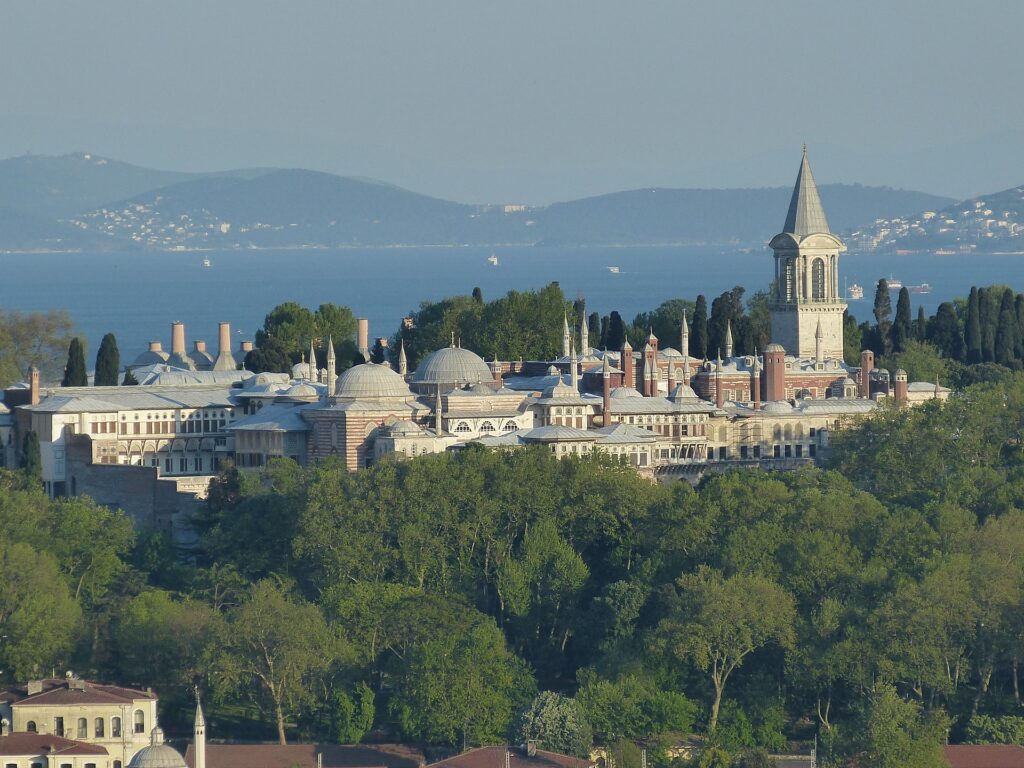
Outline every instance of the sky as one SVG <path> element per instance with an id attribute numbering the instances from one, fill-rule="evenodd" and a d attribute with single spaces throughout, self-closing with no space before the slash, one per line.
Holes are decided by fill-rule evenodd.
<path id="1" fill-rule="evenodd" d="M 817 181 L 888 185 L 962 198 L 1024 184 L 1024 100 L 1021 96 L 1020 30 L 1024 24 L 1024 2 L 734 0 L 642 2 L 594 0 L 373 0 L 368 2 L 220 0 L 54 2 L 14 0 L 0 5 L 0 157 L 86 151 L 154 168 L 201 171 L 250 166 L 302 167 L 376 179 L 458 201 L 542 203 L 640 187 L 760 187 L 792 184 L 803 143 L 808 143 Z"/>

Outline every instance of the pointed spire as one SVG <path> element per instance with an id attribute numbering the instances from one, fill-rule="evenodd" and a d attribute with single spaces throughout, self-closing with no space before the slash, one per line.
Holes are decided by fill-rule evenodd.
<path id="1" fill-rule="evenodd" d="M 400 340 L 400 348 L 398 358 L 398 371 L 404 378 L 408 373 L 408 367 L 407 358 L 404 346 L 404 338 Z"/>
<path id="2" fill-rule="evenodd" d="M 815 334 L 815 339 L 823 339 L 823 332 L 820 317 L 817 323 Z"/>
<path id="3" fill-rule="evenodd" d="M 571 385 L 574 392 L 578 394 L 579 390 L 579 379 L 578 374 L 577 355 L 574 347 L 571 351 L 570 365 L 571 373 Z"/>
<path id="4" fill-rule="evenodd" d="M 451 333 L 450 348 L 455 348 L 455 336 L 454 329 Z"/>
<path id="5" fill-rule="evenodd" d="M 309 375 L 308 377 L 309 381 L 313 382 L 317 380 L 317 366 L 314 341 L 311 337 L 310 343 L 309 356 Z"/>
<path id="6" fill-rule="evenodd" d="M 603 356 L 602 373 L 602 378 L 609 378 L 611 373 L 611 369 L 608 354 L 606 349 Z"/>
<path id="7" fill-rule="evenodd" d="M 570 355 L 571 347 L 571 339 L 568 321 L 567 320 L 567 314 L 563 312 L 563 330 L 562 347 L 563 357 L 567 357 Z"/>
<path id="8" fill-rule="evenodd" d="M 683 357 L 684 366 L 683 371 L 684 383 L 689 385 L 690 379 L 689 356 L 689 329 L 685 309 L 684 311 L 681 329 L 681 347 L 680 351 Z"/>
<path id="9" fill-rule="evenodd" d="M 805 144 L 800 168 L 790 203 L 783 231 L 802 237 L 815 233 L 826 233 L 830 232 L 813 175 L 809 164 L 806 145 Z"/>
<path id="10" fill-rule="evenodd" d="M 733 338 L 731 326 L 731 320 L 727 320 L 727 324 L 725 340 L 725 356 L 727 359 L 733 357 Z"/>
<path id="11" fill-rule="evenodd" d="M 587 357 L 590 353 L 588 319 L 584 306 L 580 319 L 580 349 L 581 357 Z"/>
<path id="12" fill-rule="evenodd" d="M 196 698 L 196 708 L 194 724 L 195 728 L 198 729 L 206 726 L 205 720 L 200 698 L 197 691 Z"/>

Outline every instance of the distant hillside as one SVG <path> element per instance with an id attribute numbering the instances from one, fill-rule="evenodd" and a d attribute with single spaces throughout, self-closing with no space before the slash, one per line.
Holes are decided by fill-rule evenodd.
<path id="1" fill-rule="evenodd" d="M 940 250 L 988 252 L 997 251 L 1024 252 L 1024 185 L 939 208 L 933 207 L 915 215 L 881 217 L 873 223 L 857 231 L 852 239 L 860 248 L 882 250 Z"/>
<path id="2" fill-rule="evenodd" d="M 582 238 L 587 242 L 608 244 L 641 242 L 740 243 L 762 243 L 778 233 L 783 224 L 793 188 L 773 188 L 712 190 L 696 189 L 650 189 L 622 192 L 553 205 L 535 213 L 536 227 L 548 242 L 576 242 Z M 951 204 L 952 200 L 919 192 L 856 185 L 834 184 L 819 187 L 830 228 L 839 234 L 884 216 L 906 215 Z"/>
<path id="3" fill-rule="evenodd" d="M 790 188 L 710 190 L 694 189 L 647 189 L 622 192 L 535 208 L 468 205 L 439 199 L 375 181 L 304 170 L 249 169 L 207 174 L 189 174 L 151 170 L 85 154 L 56 157 L 27 156 L 0 161 L 0 208 L 8 211 L 0 222 L 0 249 L 179 248 L 317 247 L 412 245 L 590 244 L 762 244 L 780 229 L 788 203 Z M 951 200 L 917 192 L 853 185 L 825 185 L 820 190 L 833 231 L 863 230 L 879 219 L 890 220 L 948 206 Z"/>

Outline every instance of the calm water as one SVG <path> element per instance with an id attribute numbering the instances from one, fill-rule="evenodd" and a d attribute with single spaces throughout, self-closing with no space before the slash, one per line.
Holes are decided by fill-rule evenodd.
<path id="1" fill-rule="evenodd" d="M 557 280 L 568 296 L 586 295 L 588 310 L 606 313 L 616 308 L 627 319 L 670 298 L 717 294 L 739 284 L 751 291 L 766 287 L 773 271 L 770 252 L 699 248 L 470 248 L 211 253 L 212 268 L 203 268 L 200 255 L 192 253 L 0 255 L 0 308 L 28 310 L 67 309 L 94 352 L 104 332 L 116 333 L 123 356 L 131 359 L 153 338 L 170 348 L 170 322 L 185 321 L 189 350 L 197 337 L 215 346 L 217 321 L 229 321 L 236 330 L 234 348 L 242 338 L 251 339 L 267 311 L 280 302 L 293 300 L 311 308 L 325 302 L 347 305 L 370 320 L 372 337 L 394 334 L 402 317 L 424 300 L 435 300 L 480 286 L 487 300 L 513 289 L 534 289 Z M 915 314 L 919 302 L 930 314 L 940 302 L 966 294 L 972 284 L 1006 283 L 1018 291 L 1024 290 L 1024 256 L 908 256 L 846 255 L 841 263 L 841 279 L 865 286 L 866 300 L 851 303 L 851 312 L 860 319 L 870 316 L 874 282 L 891 274 L 907 284 L 930 283 L 932 293 L 912 296 Z M 501 259 L 496 268 L 486 261 L 492 251 Z M 619 275 L 605 269 L 611 264 L 620 267 Z"/>

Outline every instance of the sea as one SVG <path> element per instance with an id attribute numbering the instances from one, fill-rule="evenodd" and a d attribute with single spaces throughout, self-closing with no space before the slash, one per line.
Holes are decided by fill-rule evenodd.
<path id="1" fill-rule="evenodd" d="M 218 321 L 232 323 L 235 350 L 242 339 L 252 339 L 268 311 L 281 302 L 294 301 L 311 308 L 327 302 L 349 306 L 355 315 L 369 318 L 371 338 L 394 335 L 403 319 L 421 304 L 481 288 L 485 300 L 495 299 L 510 290 L 531 290 L 557 280 L 568 297 L 585 296 L 588 312 L 618 310 L 627 321 L 671 298 L 713 297 L 740 284 L 750 293 L 768 287 L 773 275 L 771 250 L 721 247 L 546 247 L 467 248 L 463 247 L 432 248 L 253 250 L 210 252 L 68 253 L 0 254 L 0 310 L 67 310 L 92 354 L 107 331 L 115 333 L 123 359 L 133 359 L 153 339 L 170 348 L 170 323 L 184 321 L 190 351 L 193 340 L 204 339 L 215 349 Z M 907 285 L 930 284 L 930 293 L 912 295 L 913 314 L 921 304 L 930 315 L 941 302 L 968 295 L 971 285 L 1005 284 L 1024 292 L 1024 254 L 891 255 L 845 253 L 840 262 L 840 283 L 864 287 L 864 300 L 850 302 L 850 312 L 860 320 L 870 318 L 877 279 L 895 277 Z"/>

